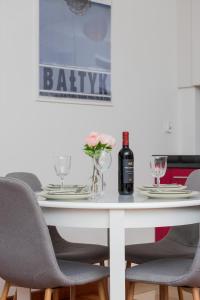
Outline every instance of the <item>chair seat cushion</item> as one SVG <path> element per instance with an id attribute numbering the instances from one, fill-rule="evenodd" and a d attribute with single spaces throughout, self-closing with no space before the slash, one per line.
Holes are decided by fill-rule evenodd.
<path id="1" fill-rule="evenodd" d="M 141 244 L 130 245 L 126 246 L 126 259 L 127 261 L 131 261 L 137 264 L 143 263 L 146 262 L 157 259 L 168 258 L 172 258 L 177 256 L 178 255 L 180 257 L 193 258 L 196 248 L 197 247 L 191 247 L 183 245 L 177 243 L 172 240 L 166 239 L 167 240 L 162 240 L 158 242 L 153 243 Z"/>
<path id="2" fill-rule="evenodd" d="M 91 263 L 95 263 L 106 260 L 109 256 L 109 252 L 108 247 L 100 245 L 91 244 L 73 243 L 66 242 L 66 246 L 62 244 L 62 247 L 60 247 L 59 252 L 56 248 L 56 257 L 59 259 L 67 260 L 71 261 L 75 261 Z"/>
<path id="3" fill-rule="evenodd" d="M 148 283 L 163 284 L 175 286 L 180 284 L 180 283 L 188 272 L 192 263 L 193 259 L 176 258 L 171 259 L 161 259 L 141 264 L 133 267 L 126 270 L 126 279 L 130 281 L 143 282 Z"/>
<path id="4" fill-rule="evenodd" d="M 86 284 L 92 282 L 94 282 L 100 280 L 109 276 L 109 268 L 107 267 L 100 266 L 89 264 L 70 261 L 62 260 L 57 260 L 61 271 L 66 277 L 66 285 L 79 285 Z"/>

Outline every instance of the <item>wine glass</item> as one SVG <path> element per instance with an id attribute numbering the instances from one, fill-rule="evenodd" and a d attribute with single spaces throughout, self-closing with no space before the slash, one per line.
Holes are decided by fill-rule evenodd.
<path id="1" fill-rule="evenodd" d="M 104 184 L 103 173 L 106 171 L 110 168 L 112 161 L 112 157 L 110 152 L 105 150 L 100 150 L 102 151 L 97 151 L 94 156 L 94 164 L 97 169 L 101 175 L 102 185 L 102 192 L 104 191 L 105 183 Z"/>
<path id="2" fill-rule="evenodd" d="M 56 173 L 59 178 L 60 176 L 61 184 L 61 188 L 64 188 L 64 177 L 68 175 L 70 171 L 71 167 L 71 156 L 69 155 L 59 155 L 55 157 L 55 163 L 54 168 Z"/>
<path id="3" fill-rule="evenodd" d="M 156 184 L 158 188 L 160 185 L 160 178 L 164 176 L 166 172 L 167 166 L 167 156 L 152 156 L 150 162 L 150 166 L 152 174 L 152 176 L 156 178 Z"/>

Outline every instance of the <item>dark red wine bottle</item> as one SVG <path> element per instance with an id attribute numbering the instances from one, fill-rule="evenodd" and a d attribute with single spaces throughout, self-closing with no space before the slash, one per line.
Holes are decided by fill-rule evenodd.
<path id="1" fill-rule="evenodd" d="M 122 135 L 123 142 L 122 143 L 122 148 L 119 152 L 118 157 L 118 188 L 119 194 L 124 195 L 129 195 L 133 193 L 134 189 L 134 156 L 132 151 L 129 147 L 129 132 L 123 132 Z"/>

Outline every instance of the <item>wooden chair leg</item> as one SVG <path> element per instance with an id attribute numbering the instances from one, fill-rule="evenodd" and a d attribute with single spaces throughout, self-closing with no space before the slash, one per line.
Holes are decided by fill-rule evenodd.
<path id="1" fill-rule="evenodd" d="M 126 268 L 130 268 L 131 266 L 132 261 L 131 263 L 131 261 L 127 261 L 126 264 Z"/>
<path id="2" fill-rule="evenodd" d="M 129 288 L 128 286 L 127 300 L 133 300 L 134 294 L 135 283 L 133 282 L 131 282 L 128 284 Z"/>
<path id="3" fill-rule="evenodd" d="M 168 300 L 168 286 L 162 285 L 160 285 L 159 288 L 159 299 L 162 300 Z"/>
<path id="4" fill-rule="evenodd" d="M 4 285 L 1 297 L 0 296 L 0 300 L 6 300 L 8 295 L 9 289 L 11 285 L 9 282 L 5 282 Z"/>
<path id="5" fill-rule="evenodd" d="M 200 288 L 192 288 L 192 292 L 193 300 L 200 300 L 199 289 Z"/>
<path id="6" fill-rule="evenodd" d="M 76 290 L 75 286 L 70 286 L 70 300 L 75 300 L 76 298 Z"/>
<path id="7" fill-rule="evenodd" d="M 51 288 L 49 288 L 45 289 L 45 291 L 44 300 L 51 300 L 52 295 L 53 291 Z"/>
<path id="8" fill-rule="evenodd" d="M 178 287 L 177 290 L 178 288 L 178 294 L 179 300 L 183 300 L 183 292 L 182 287 Z"/>
<path id="9" fill-rule="evenodd" d="M 99 300 L 107 300 L 105 289 L 105 287 L 104 280 L 102 280 L 98 282 L 98 288 Z"/>

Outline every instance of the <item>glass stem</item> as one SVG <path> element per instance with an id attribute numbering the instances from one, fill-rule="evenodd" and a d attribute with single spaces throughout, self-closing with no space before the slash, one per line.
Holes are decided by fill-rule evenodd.
<path id="1" fill-rule="evenodd" d="M 160 177 L 157 177 L 157 186 L 159 189 L 160 183 Z"/>
<path id="2" fill-rule="evenodd" d="M 61 189 L 65 188 L 64 187 L 64 177 L 61 177 Z"/>

